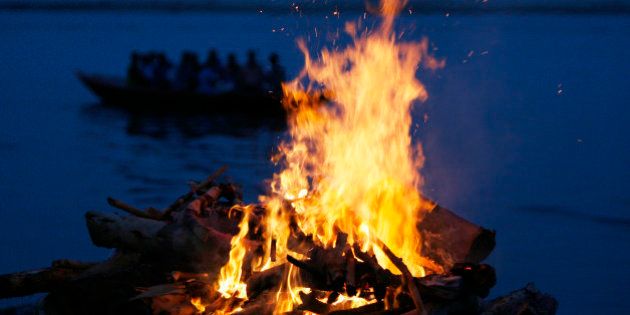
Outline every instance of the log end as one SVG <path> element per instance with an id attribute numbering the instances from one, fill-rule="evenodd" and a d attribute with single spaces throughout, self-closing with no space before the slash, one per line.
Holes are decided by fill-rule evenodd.
<path id="1" fill-rule="evenodd" d="M 477 263 L 482 261 L 488 257 L 494 249 L 496 245 L 496 232 L 493 230 L 489 230 L 481 227 L 479 234 L 475 238 L 472 243 L 468 252 L 464 260 L 466 262 L 472 262 Z"/>

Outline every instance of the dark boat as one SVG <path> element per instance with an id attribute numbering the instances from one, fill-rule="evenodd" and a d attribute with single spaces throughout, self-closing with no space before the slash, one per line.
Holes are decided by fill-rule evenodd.
<path id="1" fill-rule="evenodd" d="M 135 112 L 162 113 L 216 114 L 236 115 L 253 118 L 262 117 L 284 119 L 285 112 L 279 99 L 273 95 L 261 92 L 248 92 L 234 91 L 209 95 L 190 91 L 182 91 L 144 87 L 129 86 L 124 78 L 118 77 L 85 74 L 78 72 L 77 76 L 92 92 L 98 96 L 104 105 L 120 107 Z"/>

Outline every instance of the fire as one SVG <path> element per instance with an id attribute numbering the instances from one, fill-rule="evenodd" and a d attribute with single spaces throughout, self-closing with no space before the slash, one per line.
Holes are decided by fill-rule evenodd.
<path id="1" fill-rule="evenodd" d="M 339 231 L 347 234 L 349 243 L 358 243 L 362 249 L 373 251 L 383 267 L 398 272 L 376 244 L 379 239 L 401 258 L 416 276 L 424 275 L 423 264 L 425 260 L 420 256 L 421 240 L 415 224 L 421 214 L 432 206 L 418 193 L 424 181 L 418 172 L 424 161 L 421 146 L 413 144 L 410 134 L 412 119 L 410 110 L 415 101 L 423 101 L 428 97 L 424 87 L 415 77 L 420 64 L 433 69 L 444 65 L 427 55 L 427 40 L 417 43 L 403 43 L 398 41 L 392 27 L 395 14 L 405 5 L 404 1 L 382 1 L 379 10 L 384 17 L 380 28 L 374 32 L 357 33 L 357 24 L 346 24 L 346 31 L 353 39 L 352 45 L 340 50 L 323 50 L 318 60 L 312 59 L 303 41 L 299 44 L 305 56 L 305 67 L 296 80 L 284 86 L 285 100 L 290 108 L 290 140 L 280 146 L 285 169 L 273 177 L 272 186 L 273 196 L 262 199 L 274 218 L 271 237 L 284 245 L 289 237 L 288 222 L 280 223 L 286 210 L 282 206 L 288 201 L 294 209 L 298 228 L 323 246 L 333 246 Z M 332 103 L 324 107 L 309 98 L 314 87 L 322 87 Z"/>
<path id="2" fill-rule="evenodd" d="M 343 50 L 323 50 L 318 61 L 312 59 L 303 43 L 299 43 L 305 55 L 305 68 L 298 78 L 284 87 L 288 101 L 299 105 L 292 109 L 290 120 L 290 141 L 280 145 L 286 168 L 274 177 L 272 187 L 275 196 L 291 202 L 298 218 L 297 223 L 302 232 L 312 235 L 319 243 L 329 246 L 335 243 L 338 230 L 348 234 L 350 243 L 358 242 L 364 249 L 371 249 L 380 256 L 380 249 L 374 244 L 377 239 L 383 241 L 413 269 L 414 274 L 421 276 L 423 259 L 419 256 L 421 242 L 415 224 L 422 211 L 430 207 L 419 194 L 423 181 L 418 172 L 424 161 L 421 146 L 413 144 L 410 134 L 411 118 L 410 110 L 415 101 L 424 101 L 428 95 L 415 75 L 421 62 L 425 67 L 434 68 L 443 65 L 427 55 L 427 42 L 411 43 L 398 42 L 392 28 L 394 14 L 405 4 L 398 1 L 384 1 L 381 5 L 384 21 L 381 27 L 373 33 L 358 34 L 356 24 L 347 24 L 346 30 L 354 42 Z M 309 103 L 302 81 L 308 81 L 309 87 L 320 86 L 331 92 L 332 105 L 325 106 Z M 379 257 L 380 263 L 394 270 L 384 257 Z M 270 209 L 279 206 L 281 202 L 269 202 Z"/>
<path id="3" fill-rule="evenodd" d="M 199 313 L 201 313 L 205 312 L 206 306 L 207 305 L 204 305 L 200 297 L 192 297 L 190 301 L 191 303 Z"/>
<path id="4" fill-rule="evenodd" d="M 249 231 L 249 220 L 252 209 L 251 205 L 243 207 L 239 207 L 239 210 L 242 210 L 243 216 L 239 225 L 239 233 L 232 238 L 231 243 L 231 248 L 227 264 L 222 267 L 219 274 L 218 285 L 217 291 L 225 298 L 235 297 L 239 299 L 247 299 L 246 284 L 242 281 L 243 263 L 247 251 L 244 242 Z"/>
<path id="5" fill-rule="evenodd" d="M 407 1 L 383 0 L 378 9 L 383 17 L 382 25 L 374 31 L 357 32 L 361 23 L 347 23 L 345 31 L 353 40 L 346 48 L 332 50 L 324 49 L 317 59 L 312 58 L 303 41 L 299 45 L 305 56 L 305 67 L 295 80 L 284 85 L 285 103 L 289 112 L 289 140 L 279 146 L 283 170 L 273 176 L 270 195 L 260 197 L 267 210 L 264 220 L 264 257 L 255 263 L 253 270 L 263 270 L 285 262 L 286 255 L 300 256 L 290 250 L 288 244 L 295 225 L 303 234 L 311 236 L 318 246 L 333 247 L 340 231 L 347 235 L 349 244 L 358 244 L 362 250 L 374 253 L 380 265 L 396 273 L 400 273 L 384 254 L 378 244 L 386 244 L 392 252 L 401 258 L 415 276 L 423 276 L 427 261 L 420 255 L 422 241 L 416 226 L 418 219 L 433 206 L 419 194 L 424 182 L 419 172 L 424 162 L 422 147 L 412 141 L 410 130 L 412 119 L 410 111 L 415 102 L 426 100 L 428 96 L 424 86 L 415 78 L 419 67 L 434 69 L 444 65 L 427 54 L 428 44 L 426 40 L 419 42 L 401 42 L 393 30 L 394 17 L 405 5 Z M 245 217 L 240 225 L 240 233 L 233 238 L 229 262 L 221 271 L 219 291 L 226 296 L 246 297 L 246 289 L 240 278 L 245 250 L 240 244 L 247 234 L 248 226 Z M 300 301 L 298 292 L 303 291 L 295 268 L 291 266 L 284 282 L 276 295 L 276 313 L 289 311 Z M 355 306 L 372 302 L 358 297 L 341 296 L 336 303 Z M 321 97 L 329 100 L 322 105 Z"/>

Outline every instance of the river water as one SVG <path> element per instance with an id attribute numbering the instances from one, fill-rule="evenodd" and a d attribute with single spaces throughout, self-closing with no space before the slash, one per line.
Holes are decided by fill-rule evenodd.
<path id="1" fill-rule="evenodd" d="M 531 281 L 560 300 L 559 314 L 618 314 L 630 312 L 630 271 L 630 150 L 630 80 L 630 17 L 609 15 L 479 15 L 472 16 L 412 14 L 398 21 L 406 39 L 430 38 L 436 56 L 447 60 L 445 69 L 421 74 L 431 98 L 417 110 L 430 116 L 415 132 L 424 144 L 427 161 L 424 171 L 427 195 L 465 217 L 497 231 L 497 247 L 488 261 L 496 267 L 499 281 L 493 295 L 509 292 Z M 254 47 L 262 58 L 275 49 L 292 76 L 300 69 L 303 60 L 295 44 L 296 35 L 304 37 L 315 51 L 324 44 L 347 19 L 357 19 L 352 13 L 343 13 L 341 18 L 320 13 L 314 16 L 255 13 L 65 12 L 0 12 L 0 258 L 0 273 L 43 267 L 58 258 L 93 260 L 104 259 L 110 251 L 92 247 L 84 223 L 83 212 L 94 209 L 108 211 L 106 196 L 114 196 L 137 206 L 164 206 L 186 190 L 188 180 L 201 179 L 223 164 L 229 165 L 228 177 L 242 185 L 249 202 L 265 191 L 264 181 L 275 171 L 268 159 L 283 132 L 214 118 L 146 118 L 97 106 L 97 100 L 75 79 L 74 70 L 123 75 L 130 51 L 163 50 L 174 60 L 184 48 L 202 53 L 214 46 L 223 54 L 233 50 L 243 59 L 246 50 Z"/>

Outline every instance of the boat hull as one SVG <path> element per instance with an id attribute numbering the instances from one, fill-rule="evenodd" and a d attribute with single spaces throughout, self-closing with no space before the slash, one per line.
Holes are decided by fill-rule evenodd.
<path id="1" fill-rule="evenodd" d="M 279 99 L 272 95 L 258 92 L 253 93 L 237 92 L 232 92 L 210 95 L 186 91 L 162 90 L 145 87 L 129 87 L 123 79 L 103 76 L 78 73 L 79 78 L 93 93 L 99 97 L 104 105 L 121 107 L 131 111 L 148 112 L 166 112 L 200 114 L 204 113 L 211 114 L 223 114 L 240 115 L 252 117 L 267 117 L 282 118 L 286 116 Z"/>

